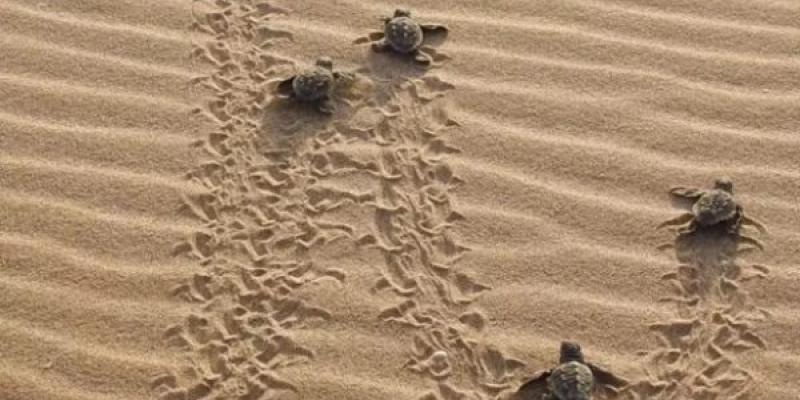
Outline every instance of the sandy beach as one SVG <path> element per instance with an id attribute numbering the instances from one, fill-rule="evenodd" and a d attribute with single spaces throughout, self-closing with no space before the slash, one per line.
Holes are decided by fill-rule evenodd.
<path id="1" fill-rule="evenodd" d="M 800 107 L 800 4 L 794 1 L 574 0 L 423 1 L 313 0 L 263 2 L 254 0 L 122 0 L 42 1 L 0 0 L 0 342 L 0 400 L 367 400 L 534 400 L 514 392 L 533 374 L 556 366 L 561 341 L 579 342 L 586 357 L 630 383 L 615 389 L 597 382 L 595 399 L 791 400 L 800 397 Z M 710 190 L 719 177 L 730 177 L 742 214 L 766 226 L 744 225 L 737 231 L 703 227 L 685 237 L 658 225 L 692 209 L 669 192 L 676 186 Z M 399 6 L 421 23 L 446 25 L 446 34 L 428 36 L 424 44 L 434 63 L 426 69 L 408 56 L 372 51 L 368 33 L 378 31 Z M 337 76 L 332 115 L 277 95 L 280 82 L 310 68 L 320 57 L 330 57 Z"/>

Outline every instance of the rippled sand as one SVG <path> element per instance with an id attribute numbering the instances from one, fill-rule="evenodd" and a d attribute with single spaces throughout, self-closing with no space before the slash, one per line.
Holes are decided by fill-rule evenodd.
<path id="1" fill-rule="evenodd" d="M 798 253 L 800 246 L 800 33 L 797 4 L 791 1 L 570 0 L 561 2 L 518 0 L 405 1 L 420 21 L 447 24 L 450 34 L 432 42 L 438 66 L 425 71 L 402 57 L 374 53 L 356 39 L 382 26 L 379 17 L 391 14 L 397 4 L 362 0 L 307 0 L 256 6 L 245 0 L 207 4 L 176 0 L 33 2 L 0 0 L 0 340 L 0 399 L 143 399 L 490 399 L 509 395 L 528 376 L 555 363 L 560 340 L 578 340 L 586 354 L 638 386 L 619 395 L 661 399 L 730 399 L 743 389 L 753 399 L 795 399 L 800 393 L 800 335 Z M 769 272 L 764 279 L 710 273 L 706 289 L 680 289 L 679 297 L 700 296 L 699 306 L 688 310 L 660 300 L 674 294 L 681 265 L 699 262 L 656 247 L 675 238 L 674 232 L 654 227 L 684 211 L 667 196 L 671 186 L 708 187 L 722 174 L 731 177 L 745 212 L 768 226 L 768 234 L 747 231 L 765 242 L 765 250 L 739 256 L 704 239 L 689 244 L 700 254 L 732 258 L 749 273 Z M 337 70 L 355 73 L 331 118 L 266 96 L 276 83 L 324 55 L 332 56 Z M 646 357 L 674 350 L 687 377 L 669 373 L 666 361 Z M 683 392 L 655 394 L 664 376 L 674 376 Z"/>

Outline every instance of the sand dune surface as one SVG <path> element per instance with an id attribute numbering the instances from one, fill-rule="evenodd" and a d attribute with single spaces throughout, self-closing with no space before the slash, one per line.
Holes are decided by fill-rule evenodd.
<path id="1" fill-rule="evenodd" d="M 561 341 L 579 342 L 587 360 L 596 364 L 595 399 L 789 400 L 800 397 L 800 271 L 800 168 L 800 6 L 792 1 L 567 0 L 563 1 L 498 0 L 388 1 L 133 0 L 79 2 L 0 0 L 0 340 L 0 400 L 181 400 L 278 399 L 539 400 L 547 384 L 530 378 L 557 365 Z M 426 69 L 411 56 L 371 50 L 387 17 L 402 5 L 427 28 L 423 50 L 432 63 Z M 279 95 L 291 76 L 310 70 L 322 56 L 333 59 L 332 113 Z M 721 177 L 729 177 L 736 203 L 722 222 L 681 234 L 693 207 L 715 193 L 728 200 Z"/>

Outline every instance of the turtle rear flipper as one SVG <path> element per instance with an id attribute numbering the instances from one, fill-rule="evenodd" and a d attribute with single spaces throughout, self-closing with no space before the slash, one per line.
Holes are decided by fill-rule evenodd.
<path id="1" fill-rule="evenodd" d="M 278 84 L 277 89 L 277 93 L 279 97 L 284 98 L 290 98 L 294 97 L 294 91 L 293 84 L 296 77 L 294 76 L 290 78 L 282 81 Z"/>
<path id="2" fill-rule="evenodd" d="M 336 106 L 330 98 L 326 97 L 327 98 L 320 99 L 317 104 L 317 108 L 321 113 L 330 115 L 336 111 Z"/>
<path id="3" fill-rule="evenodd" d="M 629 385 L 629 382 L 623 378 L 616 375 L 611 372 L 604 367 L 593 363 L 585 363 L 590 369 L 594 378 L 595 384 L 596 387 L 606 386 L 617 389 L 622 388 Z"/>
<path id="4" fill-rule="evenodd" d="M 537 373 L 531 377 L 511 396 L 510 400 L 539 400 L 549 393 L 547 382 L 547 378 L 551 375 L 551 370 L 545 370 Z"/>
<path id="5" fill-rule="evenodd" d="M 738 234 L 738 240 L 740 243 L 749 244 L 756 247 L 757 248 L 762 251 L 766 250 L 765 249 L 763 242 L 757 239 L 750 236 Z"/>
<path id="6" fill-rule="evenodd" d="M 691 222 L 694 218 L 694 214 L 687 212 L 671 219 L 665 221 L 659 224 L 655 229 L 660 229 L 669 226 L 679 226 L 687 224 Z"/>
<path id="7" fill-rule="evenodd" d="M 694 200 L 698 199 L 704 195 L 705 191 L 697 188 L 679 187 L 675 187 L 671 189 L 670 188 L 670 192 L 673 196 L 685 198 L 690 200 Z"/>
<path id="8" fill-rule="evenodd" d="M 365 36 L 362 36 L 354 40 L 353 44 L 363 44 L 377 41 L 382 40 L 385 36 L 384 32 L 378 31 L 374 31 L 376 32 L 372 32 Z"/>
<path id="9" fill-rule="evenodd" d="M 452 58 L 440 52 L 434 47 L 426 45 L 420 47 L 419 51 L 424 52 L 431 56 L 433 60 L 433 65 L 437 66 L 440 65 L 444 62 L 452 59 Z"/>
<path id="10" fill-rule="evenodd" d="M 390 44 L 385 39 L 381 39 L 381 40 L 373 42 L 371 46 L 371 49 L 375 52 L 380 53 L 390 51 L 392 48 Z"/>
<path id="11" fill-rule="evenodd" d="M 762 223 L 743 214 L 741 214 L 740 224 L 743 225 L 747 225 L 755 227 L 760 232 L 763 234 L 767 234 L 768 232 L 766 226 Z"/>
<path id="12" fill-rule="evenodd" d="M 431 66 L 433 63 L 433 59 L 432 55 L 427 52 L 422 50 L 419 50 L 415 52 L 413 57 L 415 62 L 423 66 Z"/>

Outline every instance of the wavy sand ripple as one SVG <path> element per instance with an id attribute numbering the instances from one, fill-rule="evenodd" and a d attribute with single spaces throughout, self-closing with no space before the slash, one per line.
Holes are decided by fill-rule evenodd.
<path id="1" fill-rule="evenodd" d="M 560 340 L 578 340 L 589 355 L 635 383 L 612 398 L 794 400 L 799 392 L 797 291 L 798 205 L 800 42 L 796 4 L 791 1 L 545 0 L 482 0 L 405 1 L 419 19 L 447 23 L 451 34 L 435 46 L 438 68 L 422 71 L 395 57 L 372 53 L 352 41 L 380 26 L 377 17 L 391 13 L 398 4 L 360 0 L 286 2 L 230 1 L 85 0 L 78 2 L 0 0 L 0 308 L 0 398 L 13 400 L 210 399 L 496 399 L 515 389 L 524 376 L 551 365 Z M 653 226 L 679 213 L 665 202 L 664 188 L 686 182 L 701 183 L 720 175 L 731 175 L 746 212 L 769 223 L 765 252 L 753 251 L 730 235 L 706 231 L 677 241 L 678 252 L 654 248 L 669 235 Z M 275 83 L 324 54 L 334 57 L 336 68 L 356 75 L 331 119 L 271 98 Z"/>

